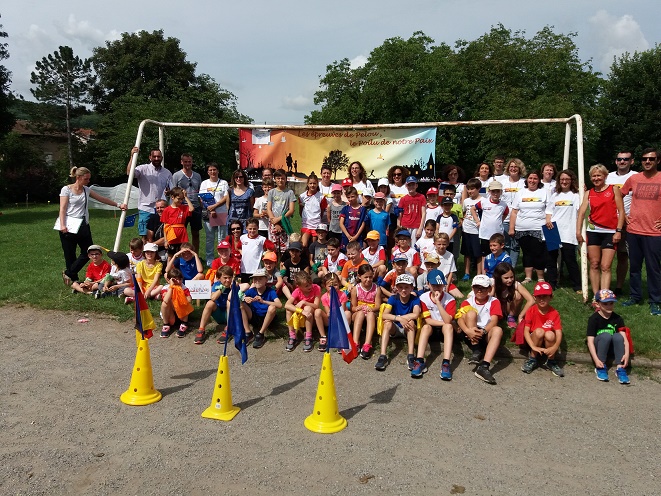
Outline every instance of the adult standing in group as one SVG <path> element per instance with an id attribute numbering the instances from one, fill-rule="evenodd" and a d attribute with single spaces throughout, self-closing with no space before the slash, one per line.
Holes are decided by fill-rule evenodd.
<path id="1" fill-rule="evenodd" d="M 611 268 L 617 245 L 620 241 L 622 229 L 625 219 L 621 190 L 605 183 L 609 171 L 602 163 L 590 167 L 589 174 L 593 187 L 585 194 L 577 216 L 576 235 L 579 243 L 585 242 L 582 235 L 582 229 L 588 207 L 590 211 L 587 228 L 587 249 L 590 266 L 590 279 L 592 290 L 595 296 L 600 289 L 610 289 L 611 277 Z"/>
<path id="2" fill-rule="evenodd" d="M 254 197 L 257 198 L 264 196 L 264 192 L 262 186 L 265 180 L 273 180 L 273 169 L 269 167 L 263 167 L 261 170 L 261 183 L 255 186 L 253 184 L 250 180 L 247 185 L 254 190 Z"/>
<path id="3" fill-rule="evenodd" d="M 329 204 L 333 198 L 332 191 L 333 183 L 331 179 L 332 174 L 332 170 L 330 166 L 326 165 L 322 165 L 320 172 L 321 177 L 319 183 L 319 190 Z"/>
<path id="4" fill-rule="evenodd" d="M 480 180 L 481 183 L 480 194 L 483 197 L 488 197 L 488 186 L 490 182 L 494 180 L 491 174 L 491 166 L 486 162 L 481 162 L 474 173 L 474 177 Z M 467 192 L 465 189 L 462 193 L 462 205 L 467 196 Z"/>
<path id="5" fill-rule="evenodd" d="M 202 210 L 202 220 L 205 232 L 205 258 L 207 267 L 210 267 L 213 260 L 216 256 L 216 247 L 219 242 L 227 236 L 227 205 L 229 202 L 229 186 L 226 180 L 219 178 L 219 172 L 217 163 L 212 162 L 207 165 L 208 179 L 203 180 L 200 187 L 200 193 L 207 193 L 213 195 L 212 203 Z"/>
<path id="6" fill-rule="evenodd" d="M 111 206 L 126 210 L 127 204 L 120 204 L 93 191 L 88 187 L 91 177 L 91 171 L 84 167 L 73 167 L 70 171 L 70 178 L 74 178 L 74 182 L 62 188 L 60 194 L 59 222 L 60 226 L 59 233 L 65 260 L 66 269 L 62 271 L 62 277 L 65 284 L 70 285 L 78 280 L 78 273 L 89 261 L 87 250 L 93 243 L 89 220 L 89 198 Z M 81 250 L 79 255 L 75 254 L 78 246 Z M 70 229 L 66 226 L 68 222 Z"/>
<path id="7" fill-rule="evenodd" d="M 454 164 L 451 164 L 444 167 L 441 171 L 441 183 L 439 187 L 439 191 L 445 191 L 445 184 L 450 185 L 454 188 L 455 192 L 453 200 L 455 204 L 461 204 L 462 195 L 464 191 L 465 186 L 463 183 L 463 171 Z M 455 236 L 450 240 L 453 247 L 453 254 L 456 261 L 461 253 L 461 243 L 463 228 L 461 224 L 456 230 Z"/>
<path id="8" fill-rule="evenodd" d="M 628 227 L 628 243 L 630 263 L 630 298 L 621 304 L 629 306 L 640 303 L 642 299 L 642 263 L 645 262 L 647 274 L 647 284 L 651 315 L 657 316 L 661 314 L 661 174 L 657 171 L 660 160 L 658 150 L 654 148 L 645 148 L 642 154 L 641 164 L 642 172 L 628 178 L 621 189 L 622 194 L 626 195 L 633 191 Z"/>
<path id="9" fill-rule="evenodd" d="M 372 183 L 368 180 L 365 168 L 359 161 L 355 161 L 350 164 L 349 171 L 349 176 L 352 181 L 352 186 L 357 190 L 361 204 L 366 207 L 370 204 L 375 192 Z"/>
<path id="10" fill-rule="evenodd" d="M 202 206 L 199 197 L 200 188 L 202 181 L 200 174 L 193 170 L 193 158 L 191 154 L 187 153 L 183 153 L 180 158 L 182 169 L 174 173 L 172 179 L 173 187 L 179 187 L 185 190 L 188 197 L 193 205 L 194 209 L 187 221 L 191 229 L 191 240 L 197 254 L 199 251 L 199 233 L 202 228 Z"/>
<path id="11" fill-rule="evenodd" d="M 629 190 L 629 194 L 623 195 L 623 201 L 625 213 L 625 222 L 622 226 L 621 238 L 616 251 L 617 262 L 616 275 L 616 285 L 615 294 L 620 297 L 627 274 L 629 261 L 626 234 L 627 234 L 627 219 L 630 214 L 631 205 L 633 192 Z M 617 188 L 621 188 L 628 178 L 638 173 L 631 169 L 634 162 L 632 151 L 626 149 L 617 153 L 615 161 L 616 166 L 616 170 L 608 174 L 605 184 L 612 185 Z"/>
<path id="12" fill-rule="evenodd" d="M 524 284 L 531 282 L 533 269 L 536 271 L 538 283 L 544 281 L 544 272 L 546 265 L 546 257 L 547 251 L 543 235 L 542 228 L 546 223 L 547 227 L 552 228 L 551 219 L 551 213 L 547 214 L 547 210 L 549 199 L 547 190 L 539 187 L 542 178 L 538 171 L 533 171 L 528 174 L 526 183 L 527 187 L 517 192 L 512 205 L 512 212 L 510 218 L 509 235 L 517 240 L 523 252 L 523 263 L 525 274 Z"/>
<path id="13" fill-rule="evenodd" d="M 397 208 L 402 197 L 408 194 L 408 190 L 405 184 L 406 177 L 409 177 L 409 170 L 404 167 L 397 165 L 390 167 L 387 173 L 388 182 L 389 182 L 390 195 L 393 201 L 393 213 L 397 214 L 396 208 Z"/>
<path id="14" fill-rule="evenodd" d="M 163 157 L 162 152 L 158 149 L 151 149 L 149 157 L 150 163 L 135 166 L 134 177 L 137 181 L 139 190 L 138 209 L 138 234 L 146 239 L 147 231 L 147 223 L 151 214 L 155 213 L 155 206 L 157 201 L 161 199 L 165 199 L 164 190 L 172 188 L 172 173 L 162 166 Z M 132 160 L 133 155 L 139 152 L 139 147 L 133 147 L 131 151 L 131 156 L 127 165 L 126 174 L 130 175 Z"/>
<path id="15" fill-rule="evenodd" d="M 505 156 L 501 155 L 496 155 L 493 160 L 493 174 L 494 180 L 501 182 L 507 177 L 508 173 L 505 167 L 505 160 L 506 162 Z"/>
<path id="16" fill-rule="evenodd" d="M 542 175 L 540 187 L 544 187 L 551 192 L 556 188 L 556 184 L 557 168 L 555 164 L 551 163 L 544 163 L 541 167 L 541 171 Z"/>
<path id="17" fill-rule="evenodd" d="M 230 203 L 228 211 L 228 224 L 235 220 L 239 220 L 244 227 L 246 222 L 253 215 L 253 207 L 255 199 L 254 194 L 254 190 L 248 186 L 248 177 L 244 170 L 238 168 L 232 175 L 229 191 L 229 197 Z"/>
<path id="18" fill-rule="evenodd" d="M 501 200 L 506 202 L 509 208 L 510 213 L 504 221 L 504 232 L 506 244 L 506 249 L 512 261 L 512 266 L 516 267 L 519 256 L 519 244 L 515 237 L 509 235 L 511 213 L 516 195 L 519 191 L 524 189 L 526 185 L 525 181 L 526 169 L 525 165 L 519 158 L 511 158 L 508 162 L 506 168 L 507 174 L 502 181 L 503 189 Z"/>

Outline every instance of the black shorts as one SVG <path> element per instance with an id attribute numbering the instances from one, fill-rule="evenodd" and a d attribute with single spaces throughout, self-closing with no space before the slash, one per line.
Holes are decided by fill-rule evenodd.
<path id="1" fill-rule="evenodd" d="M 616 244 L 613 243 L 613 233 L 587 231 L 587 246 L 599 246 L 603 249 L 616 249 Z"/>
<path id="2" fill-rule="evenodd" d="M 341 242 L 342 240 L 342 233 L 337 233 L 330 231 L 328 233 L 328 239 L 336 239 Z"/>
<path id="3" fill-rule="evenodd" d="M 200 231 L 202 228 L 202 210 L 201 206 L 195 208 L 191 213 L 190 217 L 187 220 L 187 225 L 190 225 L 192 231 Z"/>
<path id="4" fill-rule="evenodd" d="M 174 256 L 181 248 L 181 244 L 170 244 L 169 246 L 168 244 L 167 252 L 169 256 Z"/>
<path id="5" fill-rule="evenodd" d="M 471 234 L 464 232 L 462 235 L 462 254 L 473 259 L 478 259 L 481 255 L 481 251 L 479 235 L 477 234 Z"/>
<path id="6" fill-rule="evenodd" d="M 628 253 L 628 251 L 626 241 L 627 230 L 626 229 L 626 223 L 622 228 L 620 240 L 617 244 L 617 252 L 620 253 Z"/>
<path id="7" fill-rule="evenodd" d="M 262 316 L 256 315 L 258 314 L 253 313 L 251 318 L 250 318 L 249 322 L 253 327 L 253 331 L 255 332 L 259 332 L 262 328 L 266 315 Z"/>
<path id="8" fill-rule="evenodd" d="M 480 239 L 480 242 L 481 256 L 484 257 L 488 256 L 491 252 L 490 247 L 490 240 L 486 239 Z"/>

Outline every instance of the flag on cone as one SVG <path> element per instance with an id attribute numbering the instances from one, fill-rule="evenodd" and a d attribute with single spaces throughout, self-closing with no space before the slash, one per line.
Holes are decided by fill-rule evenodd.
<path id="1" fill-rule="evenodd" d="M 335 348 L 341 349 L 343 358 L 346 363 L 351 363 L 358 355 L 358 349 L 356 344 L 353 339 L 352 333 L 344 312 L 339 302 L 339 298 L 335 289 L 330 292 L 330 300 L 327 349 Z"/>
<path id="2" fill-rule="evenodd" d="M 235 346 L 241 355 L 242 365 L 248 360 L 247 350 L 246 335 L 243 323 L 240 305 L 242 305 L 238 295 L 239 289 L 238 285 L 235 280 L 232 285 L 230 300 L 230 309 L 228 317 L 228 324 L 227 328 L 228 336 L 233 335 Z M 226 355 L 227 342 L 229 339 L 225 341 L 224 355 Z"/>
<path id="3" fill-rule="evenodd" d="M 143 294 L 137 281 L 135 274 L 132 275 L 135 294 L 135 328 L 141 335 L 143 339 L 150 339 L 153 335 L 153 331 L 156 327 L 155 323 Z"/>

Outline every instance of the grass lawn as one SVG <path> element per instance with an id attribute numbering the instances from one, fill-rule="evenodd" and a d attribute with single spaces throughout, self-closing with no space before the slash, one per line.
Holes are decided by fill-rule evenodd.
<path id="1" fill-rule="evenodd" d="M 123 305 L 119 299 L 109 298 L 98 300 L 82 295 L 73 295 L 68 287 L 62 284 L 61 271 L 65 266 L 58 233 L 52 229 L 57 213 L 57 205 L 29 207 L 12 207 L 4 209 L 0 218 L 3 234 L 0 244 L 0 259 L 3 265 L 0 274 L 0 303 L 5 304 L 24 304 L 39 308 L 90 313 L 103 313 L 113 315 L 122 320 L 133 319 L 133 307 Z M 563 348 L 572 351 L 587 351 L 585 340 L 586 321 L 593 311 L 590 307 L 583 304 L 581 295 L 574 294 L 571 290 L 559 289 L 554 296 L 553 305 L 560 313 L 563 322 L 564 336 Z M 616 304 L 615 311 L 621 314 L 632 331 L 636 354 L 652 358 L 661 358 L 661 319 L 650 316 L 648 304 L 625 308 Z M 91 225 L 94 242 L 108 248 L 113 246 L 118 220 L 111 211 L 91 210 Z M 128 241 L 137 235 L 137 225 L 124 231 L 121 248 L 128 251 Z M 149 304 L 154 316 L 158 317 L 159 307 L 154 301 Z M 300 228 L 300 219 L 296 213 L 293 225 L 295 232 Z M 460 282 L 459 287 L 466 294 L 470 291 L 469 284 Z M 198 319 L 202 309 L 196 308 L 193 320 Z M 204 244 L 204 232 L 202 231 L 200 244 Z M 456 266 L 463 266 L 462 260 Z M 522 273 L 517 275 L 522 280 Z"/>

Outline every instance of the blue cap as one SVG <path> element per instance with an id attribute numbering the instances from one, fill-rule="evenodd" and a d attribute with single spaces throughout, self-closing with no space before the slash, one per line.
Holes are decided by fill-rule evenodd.
<path id="1" fill-rule="evenodd" d="M 399 254 L 395 256 L 394 257 L 392 261 L 394 262 L 392 263 L 396 263 L 402 261 L 407 261 L 408 263 L 408 257 L 402 254 Z"/>
<path id="2" fill-rule="evenodd" d="M 411 233 L 406 229 L 400 229 L 396 234 L 396 236 L 405 236 L 411 238 Z"/>
<path id="3" fill-rule="evenodd" d="M 412 175 L 411 175 L 407 177 L 405 182 L 407 183 L 405 184 L 412 183 L 417 183 L 418 181 L 416 177 Z"/>
<path id="4" fill-rule="evenodd" d="M 442 285 L 447 285 L 446 279 L 444 275 L 439 269 L 434 269 L 428 272 L 427 280 L 429 284 Z"/>
<path id="5" fill-rule="evenodd" d="M 615 294 L 612 290 L 608 289 L 600 289 L 595 296 L 595 301 L 605 303 L 610 302 L 616 302 L 617 298 Z"/>

